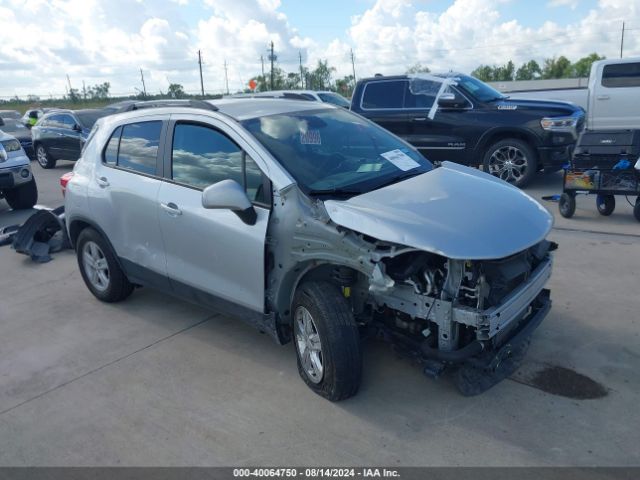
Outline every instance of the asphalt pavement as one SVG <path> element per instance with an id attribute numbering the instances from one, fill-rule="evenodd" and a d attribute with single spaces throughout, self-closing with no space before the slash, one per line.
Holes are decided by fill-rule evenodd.
<path id="1" fill-rule="evenodd" d="M 6 247 L 0 247 L 0 466 L 184 465 L 366 465 L 599 466 L 640 465 L 638 436 L 640 393 L 640 303 L 636 294 L 640 279 L 640 225 L 621 196 L 615 213 L 606 219 L 596 212 L 594 198 L 579 198 L 576 216 L 569 221 L 557 215 L 557 203 L 541 202 L 557 216 L 551 239 L 559 243 L 551 286 L 554 308 L 535 334 L 526 361 L 516 374 L 478 397 L 461 397 L 448 378 L 428 380 L 417 366 L 396 356 L 387 345 L 369 340 L 364 345 L 364 377 L 360 392 L 353 398 L 335 405 L 313 394 L 297 375 L 293 345 L 281 347 L 245 324 L 146 289 L 137 290 L 127 302 L 106 305 L 93 298 L 82 282 L 73 251 L 59 252 L 50 263 L 36 264 Z M 54 208 L 62 203 L 58 178 L 73 165 L 62 161 L 56 169 L 45 171 L 33 163 L 42 204 Z M 538 198 L 561 192 L 561 174 L 539 176 L 527 192 Z M 0 200 L 0 226 L 22 222 L 29 212 L 13 212 Z"/>

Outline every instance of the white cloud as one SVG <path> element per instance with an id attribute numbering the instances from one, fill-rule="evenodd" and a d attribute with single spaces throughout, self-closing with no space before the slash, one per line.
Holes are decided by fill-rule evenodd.
<path id="1" fill-rule="evenodd" d="M 521 22 L 500 15 L 501 4 L 508 0 L 456 0 L 445 10 L 438 14 L 429 11 L 430 3 L 411 0 L 377 0 L 359 15 L 352 18 L 350 28 L 330 42 L 321 44 L 290 24 L 279 0 L 174 0 L 167 2 L 160 0 L 0 0 L 0 46 L 0 96 L 65 93 L 67 73 L 74 87 L 110 81 L 112 94 L 133 93 L 134 88 L 141 88 L 140 67 L 144 72 L 148 92 L 166 91 L 168 83 L 181 83 L 189 91 L 200 91 L 196 52 L 202 50 L 205 88 L 208 92 L 220 92 L 225 88 L 224 63 L 226 59 L 231 91 L 243 87 L 261 68 L 261 55 L 268 71 L 268 46 L 273 40 L 280 66 L 289 71 L 297 71 L 299 51 L 309 67 L 326 58 L 337 70 L 336 77 L 351 74 L 351 48 L 355 54 L 357 75 L 403 73 L 407 66 L 419 62 L 433 69 L 470 71 L 480 64 L 501 64 L 512 58 L 517 64 L 533 58 L 540 60 L 556 55 L 565 55 L 573 60 L 595 51 L 610 57 L 618 56 L 621 21 L 640 18 L 640 0 L 599 0 L 596 7 L 566 26 L 550 21 L 536 28 L 525 27 Z M 634 30 L 625 38 L 625 54 L 640 55 L 640 34 Z M 572 6 L 577 0 L 547 0 L 551 4 Z"/>

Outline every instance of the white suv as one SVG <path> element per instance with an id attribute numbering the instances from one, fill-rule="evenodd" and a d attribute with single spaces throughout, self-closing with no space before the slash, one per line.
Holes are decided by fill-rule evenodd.
<path id="1" fill-rule="evenodd" d="M 124 300 L 138 286 L 149 286 L 244 319 L 283 344 L 294 338 L 300 375 L 312 390 L 333 401 L 355 395 L 361 379 L 361 335 L 376 334 L 419 362 L 432 377 L 449 368 L 464 395 L 479 393 L 515 370 L 533 332 L 550 308 L 549 291 L 543 288 L 550 276 L 554 244 L 545 240 L 553 222 L 548 212 L 525 193 L 487 174 L 446 162 L 437 169 L 409 145 L 373 123 L 342 108 L 301 101 L 237 99 L 214 103 L 181 101 L 132 104 L 127 112 L 99 119 L 66 187 L 66 223 L 86 286 L 98 299 L 109 302 Z"/>

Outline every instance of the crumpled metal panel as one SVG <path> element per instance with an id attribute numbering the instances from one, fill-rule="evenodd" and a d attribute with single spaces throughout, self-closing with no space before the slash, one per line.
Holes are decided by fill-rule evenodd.
<path id="1" fill-rule="evenodd" d="M 530 247 L 544 239 L 552 228 L 554 218 L 538 202 L 520 190 L 481 171 L 445 161 L 440 168 L 398 183 L 342 201 L 334 200 L 325 201 L 325 206 L 332 221 L 342 226 L 384 241 L 391 242 L 441 255 L 451 259 L 472 260 L 504 258 Z"/>

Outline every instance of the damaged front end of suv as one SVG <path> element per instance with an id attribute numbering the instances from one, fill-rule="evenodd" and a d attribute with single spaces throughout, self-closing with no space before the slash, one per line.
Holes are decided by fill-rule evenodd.
<path id="1" fill-rule="evenodd" d="M 549 291 L 544 288 L 552 272 L 552 252 L 558 246 L 545 239 L 552 225 L 552 218 L 539 204 L 522 192 L 483 173 L 445 162 L 442 167 L 396 184 L 345 200 L 308 198 L 295 186 L 275 194 L 267 244 L 267 308 L 278 313 L 274 321 L 279 340 L 284 343 L 291 338 L 292 314 L 289 310 L 296 287 L 307 281 L 329 282 L 338 287 L 348 302 L 361 331 L 390 342 L 398 352 L 420 363 L 428 376 L 437 377 L 447 369 L 453 370 L 456 385 L 464 395 L 478 394 L 512 373 L 518 366 L 526 350 L 532 333 L 550 310 Z"/>

